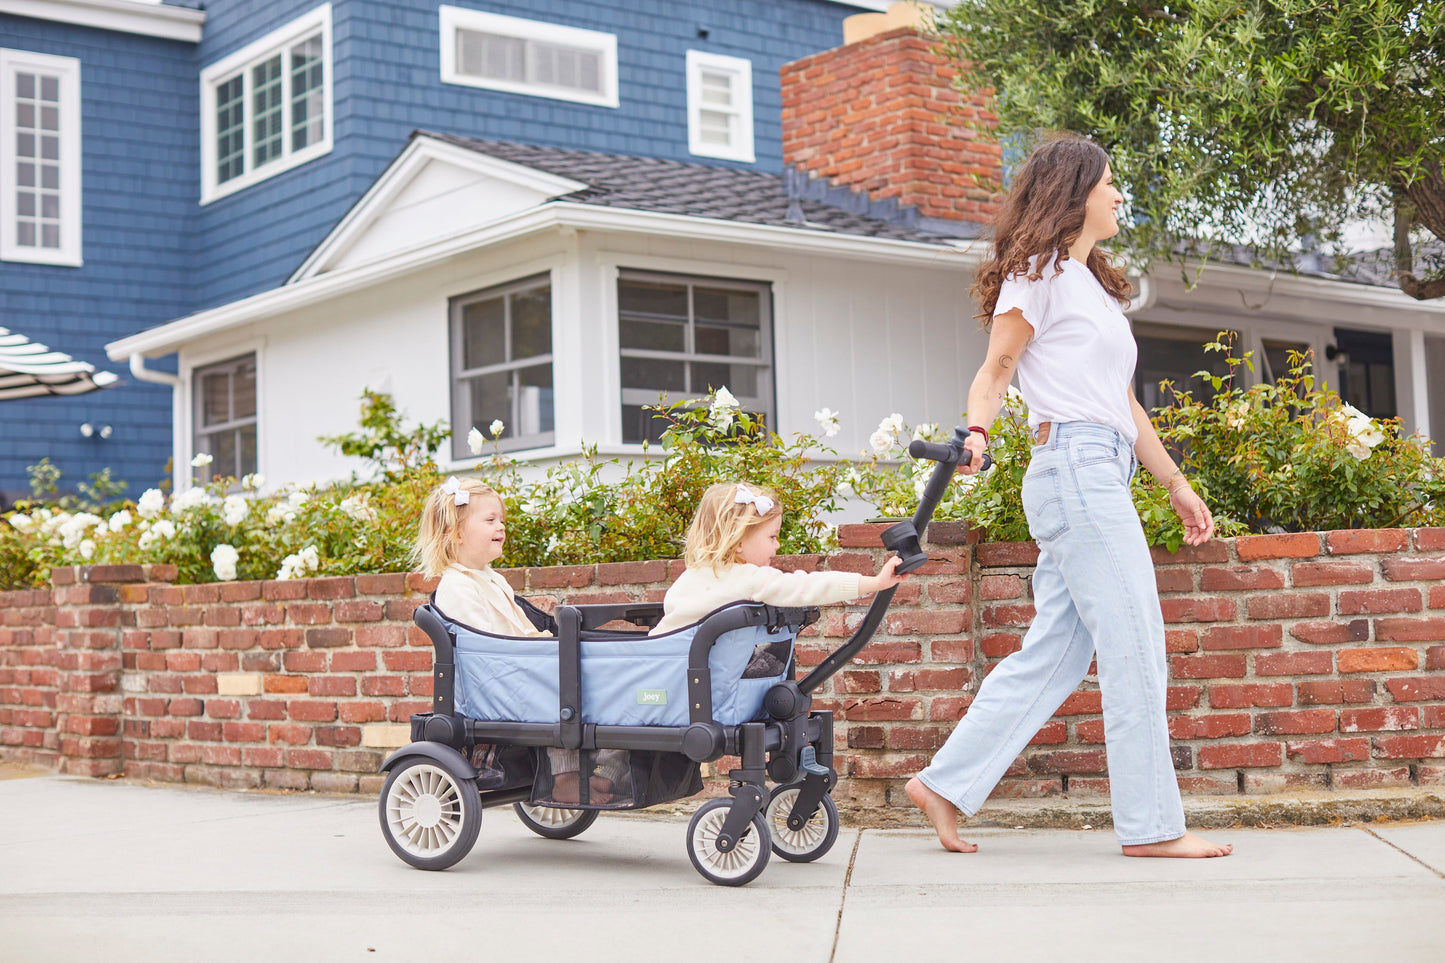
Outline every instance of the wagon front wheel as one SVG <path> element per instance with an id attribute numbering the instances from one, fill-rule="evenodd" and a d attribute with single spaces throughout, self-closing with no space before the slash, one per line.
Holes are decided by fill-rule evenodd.
<path id="1" fill-rule="evenodd" d="M 595 822 L 598 816 L 598 810 L 570 809 L 532 805 L 518 802 L 514 804 L 514 810 L 524 825 L 538 835 L 551 839 L 568 839 L 581 834 Z"/>
<path id="2" fill-rule="evenodd" d="M 388 844 L 401 859 L 418 869 L 441 870 L 450 867 L 467 855 L 477 839 L 482 818 L 482 807 L 474 781 L 460 776 L 435 759 L 415 757 L 403 761 L 390 771 L 381 793 L 379 813 L 382 830 Z"/>
<path id="3" fill-rule="evenodd" d="M 789 818 L 800 791 L 800 784 L 777 787 L 771 795 L 765 814 L 772 837 L 772 851 L 785 859 L 795 862 L 807 862 L 817 859 L 829 851 L 836 841 L 839 832 L 840 822 L 836 805 L 830 795 L 825 794 L 813 814 L 798 827 L 789 827 Z"/>
<path id="4" fill-rule="evenodd" d="M 703 877 L 718 885 L 741 886 L 755 879 L 767 865 L 770 852 L 770 840 L 767 826 L 762 813 L 756 814 L 734 845 L 725 851 L 718 848 L 718 838 L 733 803 L 733 799 L 713 799 L 696 811 L 688 827 L 688 852 L 693 865 Z"/>

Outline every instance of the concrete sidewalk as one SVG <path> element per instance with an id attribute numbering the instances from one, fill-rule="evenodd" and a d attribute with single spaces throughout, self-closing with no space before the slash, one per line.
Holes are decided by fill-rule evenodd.
<path id="1" fill-rule="evenodd" d="M 686 818 L 607 814 L 575 841 L 554 842 L 534 836 L 508 810 L 487 810 L 478 844 L 464 861 L 442 874 L 414 871 L 391 854 L 378 829 L 375 799 L 227 792 L 46 776 L 0 780 L 0 961 L 263 960 L 268 961 L 503 959 L 706 963 L 765 957 L 817 963 L 972 957 L 1028 961 L 1345 961 L 1383 959 L 1437 963 L 1445 958 L 1445 821 L 1281 830 L 1212 830 L 1210 836 L 1237 846 L 1229 858 L 1193 861 L 1125 859 L 1108 831 L 982 829 L 964 834 L 982 845 L 975 855 L 946 854 L 923 830 L 844 830 L 832 852 L 813 864 L 791 864 L 775 856 L 759 880 L 739 889 L 711 886 L 695 873 L 684 850 Z"/>

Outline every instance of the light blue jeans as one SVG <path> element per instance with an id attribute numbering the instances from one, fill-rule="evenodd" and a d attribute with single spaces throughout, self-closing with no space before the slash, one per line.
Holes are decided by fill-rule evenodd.
<path id="1" fill-rule="evenodd" d="M 985 679 L 961 722 L 918 778 L 969 816 L 977 812 L 1006 770 L 1097 661 L 1114 827 L 1122 846 L 1176 839 L 1185 833 L 1183 810 L 1171 757 L 1166 714 L 1167 674 L 1164 629 L 1153 563 L 1128 487 L 1136 464 L 1130 444 L 1115 430 L 1098 424 L 1076 422 L 1053 425 L 1048 441 L 1034 449 L 1021 492 L 1030 531 L 1041 551 L 1032 583 L 1036 615 L 1018 651 L 1001 661 Z"/>

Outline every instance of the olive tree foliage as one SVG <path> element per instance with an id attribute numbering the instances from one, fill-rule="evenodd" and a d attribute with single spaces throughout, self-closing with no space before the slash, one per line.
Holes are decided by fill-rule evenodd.
<path id="1" fill-rule="evenodd" d="M 1445 296 L 1445 267 L 1428 235 L 1445 242 L 1445 8 L 1440 0 L 1185 0 L 1178 2 L 1112 2 L 1108 0 L 961 0 L 939 19 L 945 48 L 961 68 L 959 83 L 970 90 L 993 89 L 1000 136 L 1028 140 L 1045 131 L 1071 131 L 1093 138 L 1110 153 L 1116 179 L 1129 196 L 1135 225 L 1114 244 L 1137 262 L 1202 255 L 1219 243 L 1249 243 L 1260 259 L 1286 261 L 1290 251 L 1338 243 L 1348 218 L 1394 218 L 1394 266 L 1401 289 L 1418 300 Z"/>

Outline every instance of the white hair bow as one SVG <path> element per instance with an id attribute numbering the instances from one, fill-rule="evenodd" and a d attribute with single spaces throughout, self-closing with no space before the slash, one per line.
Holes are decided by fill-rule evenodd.
<path id="1" fill-rule="evenodd" d="M 740 482 L 737 486 L 734 502 L 738 504 L 753 504 L 760 515 L 767 515 L 775 505 L 773 499 L 750 490 Z"/>
<path id="2" fill-rule="evenodd" d="M 464 506 L 469 503 L 470 491 L 461 488 L 459 480 L 454 476 L 449 476 L 441 486 L 442 493 L 453 497 L 454 506 Z"/>

